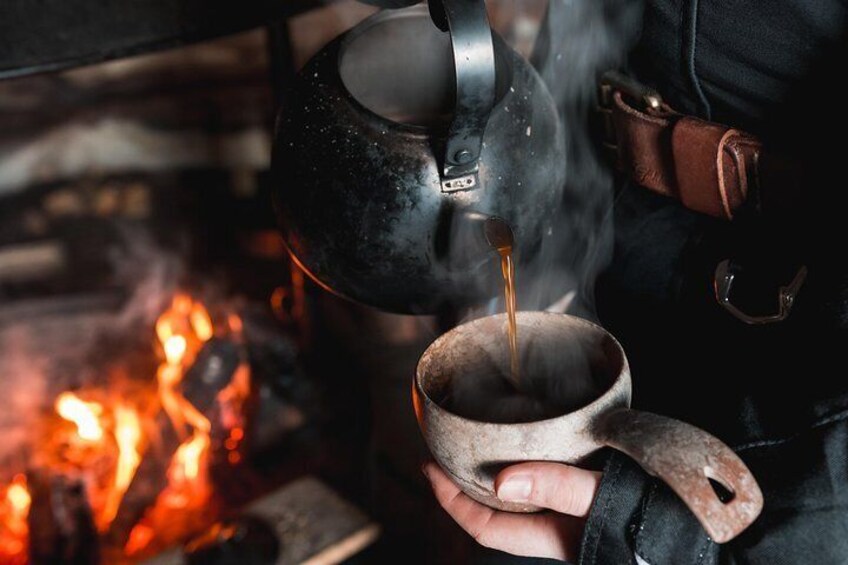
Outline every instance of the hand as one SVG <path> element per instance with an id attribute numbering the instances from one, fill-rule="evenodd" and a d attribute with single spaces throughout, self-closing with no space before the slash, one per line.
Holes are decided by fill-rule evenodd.
<path id="1" fill-rule="evenodd" d="M 533 462 L 513 465 L 500 472 L 495 481 L 496 495 L 502 500 L 512 502 L 524 502 L 555 511 L 535 514 L 524 514 L 496 511 L 473 500 L 462 492 L 436 463 L 429 462 L 422 469 L 430 482 L 439 503 L 457 523 L 481 545 L 517 555 L 565 560 L 576 560 L 586 517 L 592 505 L 602 474 L 556 463 Z"/>

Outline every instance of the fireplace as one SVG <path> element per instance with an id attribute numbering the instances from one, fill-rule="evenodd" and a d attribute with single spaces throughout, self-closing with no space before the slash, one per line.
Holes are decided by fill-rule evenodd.
<path id="1" fill-rule="evenodd" d="M 346 496 L 361 497 L 356 473 L 366 439 L 362 428 L 349 425 L 353 382 L 336 382 L 338 372 L 314 354 L 321 326 L 313 322 L 310 288 L 288 262 L 268 206 L 267 165 L 273 104 L 266 31 L 258 30 L 195 46 L 62 72 L 0 82 L 0 232 L 0 368 L 8 396 L 0 424 L 0 564 L 182 562 L 224 562 L 234 543 L 245 556 L 258 550 L 263 563 L 295 563 L 346 540 L 349 554 L 372 543 L 378 531 L 367 515 L 341 497 L 333 487 L 351 484 Z M 315 516 L 316 505 L 329 515 Z"/>

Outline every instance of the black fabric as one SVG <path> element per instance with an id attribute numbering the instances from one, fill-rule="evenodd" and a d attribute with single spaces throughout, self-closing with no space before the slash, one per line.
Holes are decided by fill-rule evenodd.
<path id="1" fill-rule="evenodd" d="M 320 5 L 317 0 L 250 0 L 239 2 L 224 0 L 113 0 L 105 2 L 88 0 L 1 0 L 0 5 L 0 79 L 56 70 L 183 45 L 238 32 L 279 21 Z"/>
<path id="2" fill-rule="evenodd" d="M 737 539 L 720 547 L 710 541 L 695 519 L 668 488 L 621 455 L 612 455 L 586 528 L 580 564 L 633 563 L 636 554 L 649 564 L 848 564 L 848 386 L 843 357 L 848 341 L 848 281 L 846 274 L 845 161 L 843 140 L 848 120 L 838 95 L 839 71 L 848 62 L 846 4 L 836 0 L 648 0 L 642 38 L 630 61 L 639 78 L 655 87 L 676 109 L 761 134 L 769 148 L 805 162 L 809 170 L 808 205 L 783 218 L 744 215 L 732 224 L 700 216 L 667 199 L 630 184 L 620 188 L 615 205 L 616 244 L 613 262 L 596 287 L 601 321 L 621 340 L 633 367 L 634 406 L 682 419 L 713 433 L 735 449 L 754 473 L 766 497 L 763 515 Z M 730 258 L 741 266 L 739 299 L 750 311 L 775 308 L 778 287 L 788 282 L 802 263 L 810 272 L 789 321 L 773 326 L 748 326 L 735 319 L 713 300 L 712 276 L 718 261 Z"/>

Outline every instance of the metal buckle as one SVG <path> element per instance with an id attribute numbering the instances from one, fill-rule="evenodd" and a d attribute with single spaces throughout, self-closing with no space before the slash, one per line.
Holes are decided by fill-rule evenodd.
<path id="1" fill-rule="evenodd" d="M 602 74 L 600 80 L 600 103 L 601 107 L 606 109 L 611 108 L 613 103 L 612 96 L 615 91 L 620 91 L 642 104 L 644 110 L 651 111 L 659 111 L 664 103 L 659 93 L 619 71 L 611 70 Z"/>
<path id="2" fill-rule="evenodd" d="M 780 287 L 778 295 L 778 312 L 774 314 L 765 316 L 754 316 L 744 313 L 732 303 L 730 297 L 733 284 L 736 274 L 730 264 L 730 260 L 724 260 L 717 265 L 714 278 L 715 295 L 718 303 L 731 313 L 736 318 L 747 324 L 754 325 L 760 325 L 776 323 L 785 320 L 789 315 L 794 304 L 795 299 L 801 288 L 807 276 L 807 267 L 802 265 L 789 285 Z"/>
<path id="3" fill-rule="evenodd" d="M 645 112 L 657 112 L 663 107 L 663 100 L 658 92 L 636 81 L 620 71 L 612 70 L 603 73 L 599 79 L 598 102 L 598 110 L 602 117 L 603 123 L 603 144 L 607 150 L 611 152 L 613 157 L 617 156 L 617 142 L 614 123 L 612 119 L 614 102 L 613 98 L 616 91 L 620 91 L 639 103 Z"/>

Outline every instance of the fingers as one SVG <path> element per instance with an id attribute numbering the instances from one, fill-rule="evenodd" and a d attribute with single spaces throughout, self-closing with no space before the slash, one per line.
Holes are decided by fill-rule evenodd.
<path id="1" fill-rule="evenodd" d="M 437 500 L 449 515 L 470 535 L 483 546 L 518 555 L 564 560 L 574 559 L 583 529 L 579 519 L 552 514 L 517 514 L 496 511 L 476 502 L 462 492 L 437 464 L 430 463 L 424 466 L 424 471 L 431 483 Z"/>
<path id="2" fill-rule="evenodd" d="M 557 463 L 531 462 L 513 465 L 500 472 L 495 481 L 495 488 L 498 498 L 505 501 L 527 503 L 546 508 L 571 516 L 587 517 L 603 474 Z"/>

